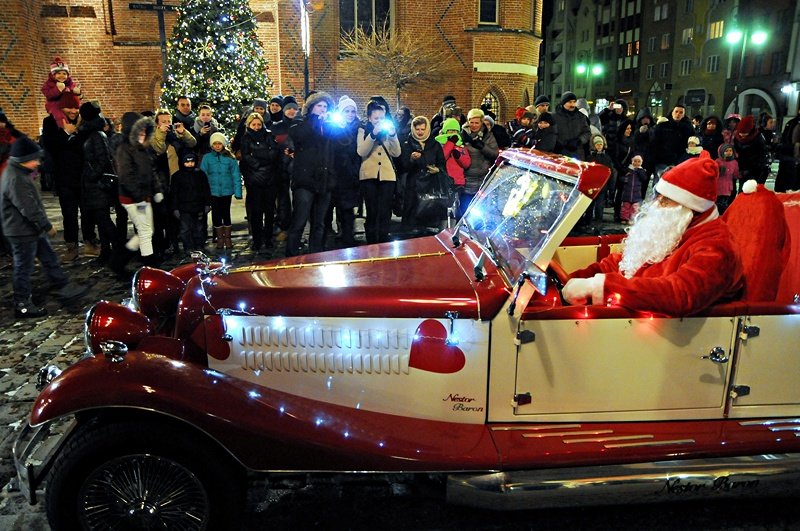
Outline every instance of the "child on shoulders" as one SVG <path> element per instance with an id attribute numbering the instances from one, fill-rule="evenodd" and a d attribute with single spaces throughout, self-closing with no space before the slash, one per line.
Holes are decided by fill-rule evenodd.
<path id="1" fill-rule="evenodd" d="M 63 128 L 64 122 L 66 118 L 59 103 L 63 95 L 71 93 L 77 96 L 81 94 L 80 84 L 71 78 L 69 67 L 60 57 L 56 56 L 50 66 L 50 72 L 47 79 L 42 86 L 41 91 L 46 99 L 45 105 L 47 112 L 53 116 L 59 128 Z"/>

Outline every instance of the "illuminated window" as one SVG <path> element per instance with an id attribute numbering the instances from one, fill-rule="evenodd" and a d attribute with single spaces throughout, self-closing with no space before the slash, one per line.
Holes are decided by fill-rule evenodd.
<path id="1" fill-rule="evenodd" d="M 491 92 L 487 92 L 483 97 L 481 101 L 483 106 L 490 111 L 496 115 L 494 116 L 500 116 L 500 111 L 499 100 L 495 94 Z"/>
<path id="2" fill-rule="evenodd" d="M 708 29 L 708 39 L 717 39 L 722 37 L 724 33 L 724 21 L 716 21 L 709 24 Z"/>
<path id="3" fill-rule="evenodd" d="M 666 4 L 656 5 L 654 11 L 654 21 L 666 20 L 668 17 L 668 10 L 669 4 L 665 3 Z"/>
<path id="4" fill-rule="evenodd" d="M 693 39 L 693 28 L 685 28 L 682 32 L 681 40 L 682 44 L 686 45 L 691 44 L 691 43 Z"/>
<path id="5" fill-rule="evenodd" d="M 665 34 L 662 34 L 660 50 L 666 50 L 670 48 L 671 37 L 671 33 L 664 33 Z"/>

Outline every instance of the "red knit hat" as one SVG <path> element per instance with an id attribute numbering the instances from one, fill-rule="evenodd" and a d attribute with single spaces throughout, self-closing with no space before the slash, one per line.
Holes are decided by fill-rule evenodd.
<path id="1" fill-rule="evenodd" d="M 696 212 L 705 212 L 714 206 L 717 195 L 717 183 L 719 172 L 718 166 L 707 151 L 703 150 L 699 156 L 688 160 L 676 166 L 664 173 L 654 188 L 656 192 Z"/>
<path id="2" fill-rule="evenodd" d="M 59 56 L 55 56 L 53 60 L 50 65 L 50 73 L 54 73 L 58 71 L 65 71 L 68 73 L 70 72 L 69 67 Z"/>
<path id="3" fill-rule="evenodd" d="M 58 101 L 58 109 L 70 108 L 79 109 L 81 105 L 80 99 L 72 92 L 64 92 L 61 96 Z"/>

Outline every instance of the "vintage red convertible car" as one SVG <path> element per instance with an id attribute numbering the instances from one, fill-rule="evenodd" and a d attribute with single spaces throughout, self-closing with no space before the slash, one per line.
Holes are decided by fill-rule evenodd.
<path id="1" fill-rule="evenodd" d="M 97 303 L 86 316 L 85 357 L 62 372 L 51 366 L 41 371 L 42 392 L 14 448 L 20 485 L 33 502 L 45 478 L 47 514 L 54 529 L 158 528 L 171 529 L 229 528 L 241 512 L 246 474 L 263 473 L 271 479 L 298 472 L 310 479 L 341 474 L 423 474 L 442 478 L 450 502 L 505 509 L 589 503 L 674 500 L 694 496 L 784 493 L 800 484 L 800 322 L 798 253 L 800 194 L 783 197 L 796 240 L 775 301 L 739 301 L 713 306 L 699 315 L 676 318 L 632 311 L 622 306 L 567 306 L 559 295 L 564 273 L 603 257 L 620 244 L 621 236 L 567 238 L 567 234 L 606 182 L 608 169 L 537 152 L 504 151 L 460 225 L 432 236 L 237 267 L 200 260 L 168 272 L 144 267 L 135 277 L 130 301 Z M 41 444 L 54 425 L 64 427 L 56 443 Z"/>

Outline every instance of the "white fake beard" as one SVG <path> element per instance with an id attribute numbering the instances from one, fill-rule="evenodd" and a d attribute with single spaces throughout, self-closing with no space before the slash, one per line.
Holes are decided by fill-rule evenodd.
<path id="1" fill-rule="evenodd" d="M 623 257 L 619 264 L 619 270 L 627 278 L 632 278 L 637 271 L 645 264 L 655 264 L 661 262 L 676 249 L 693 217 L 693 212 L 688 208 L 680 205 L 664 208 L 656 201 L 643 205 L 634 218 L 632 225 L 628 229 L 628 237 L 624 240 Z"/>

